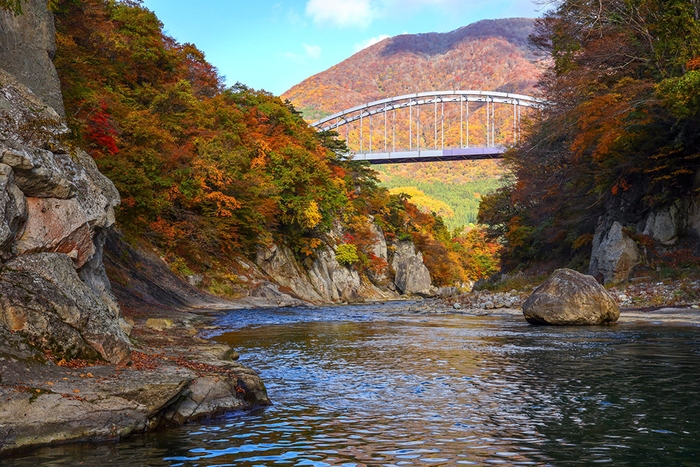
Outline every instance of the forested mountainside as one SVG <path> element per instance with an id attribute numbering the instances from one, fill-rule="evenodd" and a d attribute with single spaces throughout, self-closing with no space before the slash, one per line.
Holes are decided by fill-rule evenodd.
<path id="1" fill-rule="evenodd" d="M 310 128 L 295 109 L 276 96 L 239 85 L 227 89 L 218 73 L 193 44 L 181 44 L 166 35 L 158 18 L 138 2 L 98 0 L 58 0 L 54 5 L 57 35 L 56 67 L 61 80 L 68 122 L 76 145 L 86 147 L 103 173 L 113 180 L 123 199 L 116 218 L 129 239 L 148 241 L 180 275 L 204 275 L 203 287 L 218 293 L 237 289 L 241 265 L 236 255 L 254 258 L 261 248 L 284 244 L 301 264 L 310 264 L 327 245 L 346 244 L 343 265 L 362 274 L 389 272 L 387 261 L 374 255 L 374 237 L 367 225 L 376 223 L 388 240 L 411 239 L 425 253 L 425 260 L 437 285 L 454 283 L 486 274 L 494 269 L 494 249 L 478 234 L 469 240 L 453 238 L 439 218 L 420 212 L 401 195 L 392 195 L 377 185 L 374 173 L 364 166 L 342 159 L 343 144 Z M 472 242 L 480 243 L 472 255 Z"/>
<path id="2" fill-rule="evenodd" d="M 645 269 L 644 274 L 654 274 L 668 267 L 679 272 L 700 265 L 699 255 L 700 211 L 697 207 L 700 182 L 700 8 L 697 1 L 614 1 L 564 0 L 537 22 L 534 44 L 554 58 L 554 66 L 542 77 L 541 88 L 550 104 L 533 123 L 529 136 L 506 159 L 516 178 L 495 194 L 485 198 L 479 218 L 491 226 L 492 235 L 506 241 L 507 265 L 515 267 L 545 262 L 572 265 L 584 270 L 590 263 L 589 272 L 611 282 L 626 280 L 635 267 Z"/>
<path id="3" fill-rule="evenodd" d="M 541 56 L 537 56 L 528 44 L 528 37 L 533 31 L 534 20 L 526 17 L 480 21 L 447 33 L 433 33 L 396 36 L 364 49 L 341 63 L 300 83 L 283 94 L 310 122 L 336 112 L 378 99 L 419 92 L 436 90 L 471 89 L 536 94 L 535 86 L 542 72 Z M 500 186 L 503 170 L 500 163 L 492 161 L 419 164 L 404 167 L 397 165 L 379 167 L 382 182 L 389 188 L 415 187 L 440 202 L 448 203 L 450 212 L 443 211 L 446 223 L 451 229 L 476 223 L 478 204 L 481 194 L 491 192 Z M 484 111 L 478 106 L 473 106 L 471 120 L 472 138 L 481 138 L 485 131 Z M 459 120 L 459 112 L 447 110 L 446 121 Z M 425 125 L 426 141 L 431 141 L 429 122 Z M 511 120 L 503 121 L 502 128 L 512 128 Z M 398 139 L 409 140 L 400 133 L 406 129 L 398 128 Z M 429 203 L 421 207 L 429 211 Z M 351 142 L 358 138 L 351 135 Z"/>

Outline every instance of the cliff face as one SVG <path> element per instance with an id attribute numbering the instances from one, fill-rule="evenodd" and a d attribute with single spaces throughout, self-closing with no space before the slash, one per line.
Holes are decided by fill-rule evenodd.
<path id="1" fill-rule="evenodd" d="M 55 34 L 53 18 L 47 7 L 47 2 L 43 0 L 26 0 L 22 2 L 23 14 L 16 16 L 6 10 L 0 8 L 0 67 L 14 76 L 44 102 L 50 106 L 60 115 L 64 116 L 64 109 L 59 80 L 52 61 L 55 51 Z"/>
<path id="2" fill-rule="evenodd" d="M 398 299 L 400 294 L 409 295 L 432 296 L 438 291 L 431 283 L 431 277 L 420 252 L 416 252 L 413 243 L 409 241 L 400 241 L 389 246 L 380 228 L 371 223 L 370 228 L 375 238 L 375 255 L 391 266 L 391 270 L 364 275 L 338 262 L 334 245 L 338 244 L 343 232 L 339 224 L 329 234 L 325 245 L 320 248 L 311 264 L 303 266 L 295 258 L 291 250 L 283 245 L 276 245 L 258 250 L 256 264 L 278 284 L 292 291 L 296 295 L 305 300 L 316 303 L 356 302 L 366 300 L 385 300 Z"/>
<path id="3" fill-rule="evenodd" d="M 59 83 L 50 58 L 53 48 L 53 20 L 44 0 L 29 0 L 23 4 L 24 14 L 17 17 L 0 10 L 0 64 L 6 71 L 0 70 L 0 258 L 3 262 L 0 272 L 0 326 L 21 335 L 34 346 L 61 358 L 102 358 L 113 363 L 119 363 L 129 359 L 130 347 L 116 302 L 112 297 L 102 262 L 102 249 L 105 233 L 114 223 L 114 208 L 119 202 L 119 195 L 113 184 L 99 172 L 93 160 L 83 151 L 68 147 L 60 141 L 67 130 L 61 119 L 62 106 Z"/>

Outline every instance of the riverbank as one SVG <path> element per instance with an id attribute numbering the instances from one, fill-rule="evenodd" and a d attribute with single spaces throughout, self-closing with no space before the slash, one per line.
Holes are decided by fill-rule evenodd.
<path id="1" fill-rule="evenodd" d="M 131 339 L 133 346 L 130 364 L 122 366 L 97 365 L 81 360 L 64 361 L 32 349 L 17 335 L 0 331 L 0 339 L 6 342 L 0 348 L 0 401 L 0 454 L 14 452 L 38 446 L 80 442 L 113 441 L 165 427 L 180 425 L 226 411 L 242 410 L 270 404 L 263 382 L 254 371 L 236 362 L 237 353 L 227 346 L 200 338 L 198 334 L 207 328 L 219 313 L 194 309 L 186 311 L 168 310 L 167 316 L 135 316 L 125 313 L 125 317 L 132 324 Z"/>
<path id="2" fill-rule="evenodd" d="M 619 323 L 632 321 L 643 322 L 666 322 L 700 324 L 700 278 L 685 278 L 668 280 L 642 280 L 610 287 L 608 291 L 621 309 Z M 520 291 L 514 290 L 507 292 L 494 292 L 486 290 L 476 291 L 439 300 L 421 307 L 415 307 L 418 313 L 453 313 L 478 316 L 497 314 L 505 314 L 522 315 L 521 305 L 535 288 L 534 284 Z"/>

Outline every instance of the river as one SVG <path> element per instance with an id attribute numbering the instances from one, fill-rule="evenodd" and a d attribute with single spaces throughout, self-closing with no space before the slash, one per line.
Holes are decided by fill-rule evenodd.
<path id="1" fill-rule="evenodd" d="M 605 327 L 533 327 L 524 322 L 521 316 L 509 314 L 495 316 L 421 315 L 407 312 L 408 303 L 307 309 L 239 310 L 223 316 L 214 339 L 233 345 L 242 355 L 241 362 L 258 370 L 265 381 L 274 406 L 249 413 L 234 413 L 198 424 L 135 438 L 122 443 L 93 446 L 85 445 L 40 449 L 19 458 L 0 462 L 4 466 L 107 466 L 435 466 L 488 465 L 585 466 L 603 464 L 618 466 L 700 466 L 700 327 L 661 323 L 621 324 Z"/>

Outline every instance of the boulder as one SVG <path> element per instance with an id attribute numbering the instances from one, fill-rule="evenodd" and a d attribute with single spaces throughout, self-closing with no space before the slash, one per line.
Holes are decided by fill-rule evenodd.
<path id="1" fill-rule="evenodd" d="M 641 256 L 635 242 L 624 232 L 620 223 L 615 221 L 606 233 L 603 222 L 597 227 L 594 237 L 589 270 L 589 274 L 593 276 L 602 275 L 605 284 L 623 282 L 629 280 L 629 276 L 632 269 L 641 262 Z"/>
<path id="2" fill-rule="evenodd" d="M 119 317 L 79 278 L 72 261 L 67 255 L 58 253 L 40 253 L 31 255 L 23 255 L 6 263 L 0 274 L 0 323 L 10 330 L 22 333 L 38 347 L 49 350 L 60 358 L 79 358 L 92 359 L 98 356 L 116 365 L 129 360 L 131 350 L 128 338 L 119 325 Z"/>
<path id="3" fill-rule="evenodd" d="M 527 321 L 532 324 L 565 325 L 591 325 L 610 324 L 616 322 L 620 314 L 619 309 L 615 301 L 601 285 L 591 276 L 585 275 L 569 269 L 557 269 L 548 280 L 534 290 L 528 299 L 522 305 L 523 313 Z"/>
<path id="4" fill-rule="evenodd" d="M 395 278 L 394 282 L 396 286 L 402 294 L 415 294 L 429 296 L 433 294 L 432 283 L 429 271 L 423 262 L 423 258 L 421 252 L 416 252 L 414 244 L 410 241 L 398 241 L 395 246 L 396 248 L 392 260 L 392 266 L 395 272 Z"/>
<path id="5" fill-rule="evenodd" d="M 28 218 L 24 232 L 17 242 L 16 247 L 18 254 L 48 252 L 65 253 L 74 261 L 76 269 L 81 267 L 95 254 L 95 246 L 93 242 L 91 230 L 84 212 L 77 199 L 27 198 Z"/>

